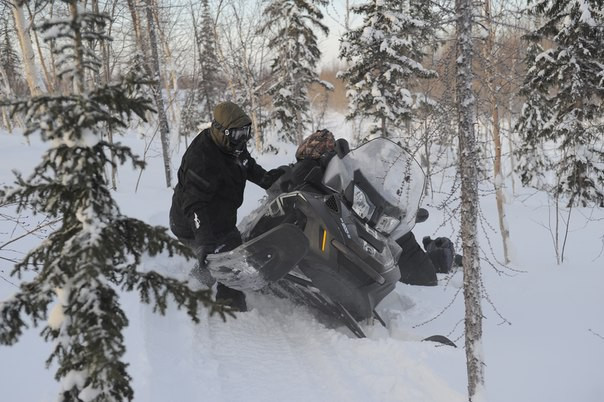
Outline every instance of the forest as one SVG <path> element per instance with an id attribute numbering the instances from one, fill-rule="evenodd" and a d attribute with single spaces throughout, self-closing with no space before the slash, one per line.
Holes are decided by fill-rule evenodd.
<path id="1" fill-rule="evenodd" d="M 489 0 L 254 0 L 0 0 L 0 129 L 11 135 L 39 136 L 50 146 L 30 177 L 16 173 L 15 183 L 0 190 L 0 208 L 10 208 L 1 218 L 13 222 L 26 210 L 49 217 L 42 226 L 55 228 L 48 238 L 16 263 L 11 275 L 21 276 L 33 266 L 37 276 L 20 284 L 20 293 L 0 305 L 0 344 L 14 344 L 26 327 L 25 314 L 35 323 L 46 320 L 50 306 L 58 301 L 69 318 L 47 323 L 42 336 L 57 343 L 49 360 L 58 363 L 57 378 L 68 379 L 75 375 L 81 380 L 68 381 L 61 400 L 131 400 L 133 393 L 123 357 L 125 350 L 122 333 L 128 321 L 119 303 L 118 290 L 139 292 L 142 301 L 154 304 L 161 313 L 172 300 L 197 321 L 201 305 L 226 318 L 232 315 L 228 308 L 213 303 L 209 291 L 192 289 L 177 279 L 135 269 L 144 253 L 191 254 L 163 229 L 121 214 L 113 195 L 118 188 L 118 166 L 127 162 L 143 170 L 146 161 L 120 142 L 121 134 L 134 126 L 142 129 L 149 141 L 160 142 L 165 188 L 173 188 L 178 151 L 211 122 L 213 106 L 227 100 L 237 103 L 251 116 L 254 138 L 248 146 L 257 155 L 278 154 L 284 146 L 299 145 L 307 135 L 325 126 L 328 114 L 343 114 L 348 132 L 334 134 L 348 138 L 352 148 L 376 137 L 388 137 L 409 151 L 421 164 L 427 179 L 425 196 L 445 195 L 440 208 L 459 223 L 458 246 L 463 257 L 468 400 L 481 400 L 485 364 L 481 352 L 484 291 L 481 278 L 482 250 L 477 239 L 482 223 L 480 197 L 494 195 L 498 219 L 494 226 L 502 252 L 487 264 L 504 267 L 512 262 L 506 204 L 522 187 L 544 192 L 553 213 L 549 229 L 557 264 L 563 264 L 574 209 L 604 207 L 604 3 L 600 0 L 537 0 L 500 2 Z M 0 245 L 0 254 L 14 240 L 9 236 Z M 449 179 L 443 189 L 443 172 Z"/>

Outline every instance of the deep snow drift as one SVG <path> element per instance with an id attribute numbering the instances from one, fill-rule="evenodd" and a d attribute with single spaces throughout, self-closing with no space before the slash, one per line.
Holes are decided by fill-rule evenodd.
<path id="1" fill-rule="evenodd" d="M 367 325 L 368 339 L 355 339 L 345 328 L 325 329 L 307 310 L 269 296 L 249 295 L 250 310 L 224 322 L 218 317 L 202 317 L 200 324 L 194 325 L 183 312 L 170 308 L 165 318 L 155 314 L 133 294 L 123 294 L 122 301 L 131 322 L 126 333 L 128 369 L 134 380 L 135 401 L 461 401 L 466 399 L 465 354 L 463 348 L 463 303 L 461 271 L 448 276 L 441 275 L 439 286 L 430 288 L 401 285 L 378 308 L 390 328 Z M 601 367 L 604 360 L 604 291 L 602 210 L 577 209 L 573 212 L 564 265 L 555 264 L 550 231 L 550 211 L 546 194 L 523 190 L 506 205 L 512 243 L 515 249 L 513 269 L 491 267 L 486 260 L 482 265 L 489 301 L 483 301 L 487 396 L 490 401 L 573 401 L 604 401 Z M 14 347 L 0 346 L 0 401 L 54 401 L 59 387 L 53 380 L 54 369 L 45 370 L 44 363 L 52 348 L 38 337 L 39 329 L 30 329 Z M 119 187 L 115 195 L 124 213 L 154 224 L 166 225 L 172 190 L 165 188 L 158 143 L 152 145 L 147 154 L 148 167 L 142 174 L 136 193 L 137 173 L 126 167 L 119 172 Z M 44 148 L 35 137 L 28 146 L 22 136 L 0 132 L 0 184 L 12 183 L 11 168 L 28 174 Z M 439 228 L 445 217 L 431 205 L 438 204 L 439 196 L 425 200 L 432 217 L 415 228 L 416 237 L 444 235 L 456 238 L 458 222 Z M 163 256 L 145 260 L 142 269 L 153 269 L 185 278 L 190 263 L 183 259 Z M 0 258 L 0 301 L 16 291 L 19 280 L 10 276 L 11 263 Z M 501 254 L 499 236 L 485 225 L 480 242 L 491 262 Z M 291 146 L 276 155 L 260 155 L 257 160 L 268 169 L 294 160 Z M 30 236 L 0 250 L 0 257 L 16 258 L 39 240 Z M 249 182 L 244 206 L 239 211 L 240 219 L 255 207 L 263 191 Z M 0 245 L 26 231 L 0 216 Z M 420 341 L 424 336 L 446 334 L 458 344 L 458 350 Z M 483 215 L 493 227 L 496 220 L 495 200 L 488 195 L 481 199 Z M 142 156 L 146 141 L 133 132 L 122 140 Z M 342 124 L 336 118 L 326 125 L 339 137 Z M 20 219 L 27 223 L 39 222 L 41 218 L 27 215 Z M 5 208 L 0 214 L 12 215 L 14 211 Z M 175 156 L 173 164 L 177 168 L 180 156 Z"/>

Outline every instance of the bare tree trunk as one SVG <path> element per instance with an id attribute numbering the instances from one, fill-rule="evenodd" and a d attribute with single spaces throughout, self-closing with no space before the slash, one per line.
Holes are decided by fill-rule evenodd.
<path id="1" fill-rule="evenodd" d="M 504 206 L 505 198 L 503 190 L 503 184 L 504 178 L 502 170 L 502 147 L 500 134 L 500 130 L 498 106 L 495 103 L 492 108 L 492 113 L 495 124 L 493 126 L 493 137 L 495 148 L 494 175 L 496 198 L 500 230 L 503 244 L 504 262 L 506 265 L 511 261 L 509 253 L 510 247 L 510 237 L 509 228 L 507 223 L 506 214 Z"/>
<path id="2" fill-rule="evenodd" d="M 425 160 L 426 172 L 427 184 L 424 190 L 425 191 L 424 195 L 427 196 L 430 188 L 431 188 L 431 181 L 432 183 L 431 174 L 430 149 L 430 143 L 428 126 L 427 121 L 427 115 L 424 119 L 424 146 Z"/>
<path id="3" fill-rule="evenodd" d="M 40 95 L 43 91 L 43 87 L 41 84 L 36 64 L 34 51 L 32 45 L 32 41 L 26 21 L 23 6 L 23 4 L 16 3 L 12 3 L 12 8 L 15 22 L 15 26 L 18 36 L 23 59 L 24 70 L 26 79 L 30 93 L 33 96 Z"/>
<path id="4" fill-rule="evenodd" d="M 42 55 L 41 50 L 39 39 L 36 30 L 33 30 L 33 34 L 36 45 L 36 50 L 37 48 L 38 55 L 44 76 L 45 80 L 45 84 L 48 90 L 52 91 L 56 86 L 54 81 L 57 77 L 52 77 L 50 76 L 44 59 Z M 32 13 L 28 3 L 24 4 L 27 8 L 30 19 L 32 22 L 34 17 Z"/>
<path id="5" fill-rule="evenodd" d="M 345 11 L 345 21 L 344 23 L 345 31 L 348 32 L 350 31 L 350 11 L 351 7 L 350 4 L 350 0 L 346 0 Z"/>
<path id="6" fill-rule="evenodd" d="M 299 110 L 296 110 L 296 128 L 295 137 L 296 145 L 300 145 L 303 141 L 304 136 L 303 131 L 303 127 L 301 123 L 301 114 Z"/>
<path id="7" fill-rule="evenodd" d="M 7 111 L 6 108 L 2 108 L 2 119 L 4 127 L 6 128 L 9 133 L 11 133 L 13 129 L 11 121 Z"/>
<path id="8" fill-rule="evenodd" d="M 127 2 L 131 17 L 134 31 L 134 35 L 136 44 L 136 47 L 142 56 L 144 69 L 147 75 L 152 76 L 152 73 L 149 68 L 150 64 L 148 50 L 148 45 L 146 42 L 146 38 L 143 32 L 143 29 L 141 25 L 141 18 L 138 11 L 140 7 L 136 4 L 137 0 L 127 0 Z"/>
<path id="9" fill-rule="evenodd" d="M 153 91 L 158 113 L 160 133 L 164 163 L 164 167 L 167 187 L 171 187 L 170 145 L 169 142 L 169 127 L 163 99 L 162 87 L 163 88 L 161 77 L 158 46 L 152 8 L 150 4 L 151 0 L 145 0 L 151 52 L 153 76 L 155 83 Z"/>
<path id="10" fill-rule="evenodd" d="M 252 126 L 254 134 L 254 139 L 255 149 L 259 152 L 261 152 L 263 146 L 262 135 L 260 131 L 260 128 L 257 109 L 256 98 L 253 94 L 248 94 L 251 101 L 250 103 Z"/>
<path id="11" fill-rule="evenodd" d="M 103 73 L 102 75 L 105 83 L 109 84 L 111 80 L 111 70 L 109 56 L 110 52 L 109 45 L 106 41 L 101 42 L 101 46 L 103 58 Z M 111 182 L 113 191 L 117 189 L 117 164 L 115 161 L 115 154 L 112 152 L 111 180 Z M 110 127 L 107 132 L 108 136 L 108 141 L 111 145 L 114 143 L 113 132 Z M 111 37 L 111 26 L 110 24 L 108 33 Z M 98 0 L 95 0 L 97 7 L 98 9 Z"/>
<path id="12" fill-rule="evenodd" d="M 514 135 L 513 129 L 512 114 L 512 96 L 509 100 L 508 115 L 508 144 L 510 159 L 510 177 L 512 185 L 512 194 L 514 197 L 516 193 L 515 188 L 515 179 L 514 177 L 515 167 L 513 135 Z"/>
<path id="13" fill-rule="evenodd" d="M 559 220 L 560 222 L 559 200 L 559 196 L 557 193 L 554 200 L 555 204 L 555 218 L 554 241 L 554 245 L 557 265 L 561 265 L 560 252 L 560 246 L 559 237 L 560 227 Z"/>
<path id="14" fill-rule="evenodd" d="M 252 122 L 252 128 L 254 133 L 254 137 L 255 149 L 259 152 L 261 152 L 263 146 L 262 135 L 261 135 L 257 109 L 258 108 L 256 96 L 253 92 L 249 90 L 251 86 L 247 86 L 246 90 L 247 90 L 248 97 L 250 100 L 250 115 Z M 249 77 L 250 81 L 254 77 Z"/>
<path id="15" fill-rule="evenodd" d="M 144 48 L 141 31 L 140 21 L 134 0 L 127 0 L 127 2 L 131 17 L 134 31 L 136 44 L 138 49 L 142 52 Z"/>
<path id="16" fill-rule="evenodd" d="M 491 0 L 485 0 L 485 16 L 488 33 L 484 50 L 484 55 L 486 62 L 486 69 L 485 69 L 492 123 L 492 134 L 495 152 L 494 159 L 494 182 L 499 224 L 503 244 L 504 264 L 510 263 L 509 250 L 509 233 L 504 206 L 504 197 L 503 186 L 504 178 L 502 170 L 502 155 L 501 132 L 497 92 L 495 83 L 494 62 L 494 46 L 495 32 L 493 28 L 491 9 Z"/>
<path id="17" fill-rule="evenodd" d="M 14 92 L 10 86 L 7 74 L 5 70 L 5 66 L 0 65 L 0 83 L 4 89 L 0 88 L 0 95 L 4 94 L 8 98 L 14 96 Z M 10 117 L 8 107 L 0 107 L 2 114 L 2 119 L 3 125 L 7 130 L 10 134 L 13 131 L 12 122 Z"/>
<path id="18" fill-rule="evenodd" d="M 165 88 L 168 94 L 169 101 L 168 106 L 172 116 L 172 121 L 176 121 L 177 118 L 173 100 L 174 98 L 171 91 L 173 89 L 176 95 L 178 88 L 178 81 L 175 73 L 172 52 L 169 45 L 169 42 L 160 23 L 159 12 L 159 8 L 156 0 L 153 0 L 153 8 L 156 31 L 159 37 L 159 41 L 163 49 L 164 69 L 167 82 L 166 83 Z"/>
<path id="19" fill-rule="evenodd" d="M 80 29 L 75 29 L 74 32 L 75 35 L 74 40 L 74 61 L 75 65 L 73 77 L 73 94 L 81 94 L 85 91 L 83 57 L 84 52 L 83 47 L 81 31 Z M 69 6 L 72 18 L 75 22 L 78 16 L 78 4 L 74 1 L 69 3 Z"/>
<path id="20" fill-rule="evenodd" d="M 478 401 L 481 397 L 484 385 L 484 366 L 482 350 L 481 276 L 477 232 L 478 200 L 478 179 L 477 162 L 475 157 L 477 147 L 476 143 L 474 107 L 475 100 L 472 88 L 473 73 L 472 66 L 473 49 L 472 36 L 472 0 L 456 0 L 457 77 L 456 82 L 458 117 L 459 155 L 461 179 L 461 231 L 463 254 L 464 286 L 465 318 L 465 340 L 467 367 L 469 401 Z"/>
<path id="21" fill-rule="evenodd" d="M 100 82 L 107 85 L 110 81 L 110 73 L 109 52 L 108 45 L 106 41 L 102 41 L 100 44 L 102 56 L 102 71 L 98 78 L 99 78 Z M 115 160 L 115 155 L 113 151 L 111 153 L 111 159 L 113 163 L 111 165 L 111 186 L 113 190 L 117 190 L 117 164 Z M 92 0 L 92 9 L 96 14 L 100 14 L 99 4 L 98 0 Z M 107 139 L 110 144 L 114 143 L 112 131 L 110 127 L 107 131 Z M 111 27 L 109 27 L 110 32 Z"/>
<path id="22" fill-rule="evenodd" d="M 50 51 L 49 54 L 50 75 L 51 75 L 53 82 L 53 90 L 58 92 L 62 89 L 61 84 L 59 80 L 56 68 L 55 56 L 56 52 L 56 46 L 55 41 L 50 41 L 49 46 Z M 54 7 L 51 7 L 49 11 L 49 18 L 52 19 L 55 17 L 54 12 Z"/>
<path id="23" fill-rule="evenodd" d="M 412 120 L 410 119 L 406 120 L 405 119 L 404 125 L 405 123 L 405 128 L 407 135 L 407 141 L 405 145 L 406 146 L 408 146 L 410 144 L 411 140 L 413 137 L 413 131 Z"/>

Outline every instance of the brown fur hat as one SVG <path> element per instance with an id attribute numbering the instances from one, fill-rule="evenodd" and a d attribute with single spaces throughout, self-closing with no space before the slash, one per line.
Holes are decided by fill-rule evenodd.
<path id="1" fill-rule="evenodd" d="M 300 145 L 297 150 L 295 155 L 297 160 L 308 159 L 318 159 L 326 153 L 334 150 L 335 146 L 335 139 L 333 133 L 326 129 L 319 130 L 307 137 Z"/>

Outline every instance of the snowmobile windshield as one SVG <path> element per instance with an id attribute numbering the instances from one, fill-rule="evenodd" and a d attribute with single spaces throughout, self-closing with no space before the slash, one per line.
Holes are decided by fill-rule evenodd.
<path id="1" fill-rule="evenodd" d="M 332 158 L 328 165 L 323 178 L 323 184 L 337 192 L 342 193 L 351 206 L 356 215 L 375 229 L 396 239 L 412 230 L 414 226 L 425 183 L 425 176 L 419 164 L 410 154 L 397 144 L 385 138 L 376 138 L 351 151 L 342 158 L 336 157 Z"/>

